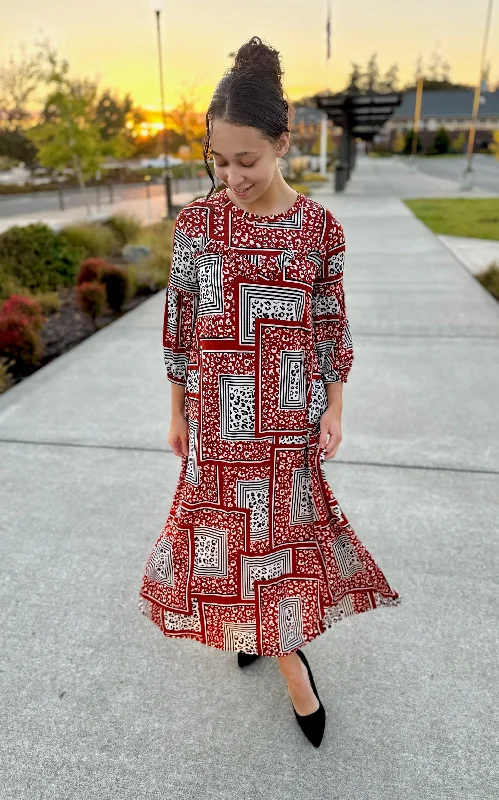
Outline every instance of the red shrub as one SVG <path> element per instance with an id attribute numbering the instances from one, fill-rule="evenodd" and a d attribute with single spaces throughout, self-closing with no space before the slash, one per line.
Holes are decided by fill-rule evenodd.
<path id="1" fill-rule="evenodd" d="M 109 264 L 101 270 L 99 277 L 99 281 L 103 283 L 106 289 L 107 303 L 112 310 L 118 313 L 121 311 L 129 293 L 129 277 L 127 272 L 123 269 L 117 266 Z"/>
<path id="2" fill-rule="evenodd" d="M 94 282 L 100 280 L 100 274 L 102 270 L 112 266 L 103 259 L 95 258 L 90 258 L 85 260 L 80 264 L 76 279 L 76 284 L 80 284 Z"/>
<path id="3" fill-rule="evenodd" d="M 106 289 L 104 285 L 96 281 L 79 284 L 75 289 L 76 302 L 78 306 L 83 312 L 87 314 L 95 321 L 96 317 L 102 313 L 106 304 Z"/>
<path id="4" fill-rule="evenodd" d="M 12 295 L 5 300 L 0 309 L 0 313 L 9 315 L 13 313 L 19 314 L 27 317 L 31 320 L 33 328 L 37 330 L 41 329 L 45 321 L 40 303 L 37 300 L 19 295 Z"/>
<path id="5" fill-rule="evenodd" d="M 14 360 L 16 370 L 23 372 L 36 365 L 40 360 L 43 354 L 43 343 L 38 332 L 33 326 L 33 320 L 27 316 L 15 311 L 6 313 L 2 310 L 0 314 L 0 355 Z"/>

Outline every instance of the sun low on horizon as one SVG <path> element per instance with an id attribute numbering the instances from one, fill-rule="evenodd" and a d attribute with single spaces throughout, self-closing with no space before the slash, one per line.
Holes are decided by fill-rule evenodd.
<path id="1" fill-rule="evenodd" d="M 326 60 L 327 0 L 288 0 L 279 4 L 269 4 L 267 0 L 252 0 L 251 6 L 242 0 L 188 0 L 175 4 L 165 0 L 161 12 L 161 25 L 166 107 L 173 108 L 185 97 L 193 102 L 197 111 L 205 111 L 217 82 L 233 62 L 233 53 L 254 34 L 279 50 L 284 71 L 283 84 L 292 102 L 324 90 L 340 91 L 345 85 L 353 62 L 363 67 L 375 52 L 382 72 L 397 63 L 401 85 L 413 78 L 418 57 L 427 65 L 435 52 L 450 65 L 453 80 L 473 85 L 477 82 L 487 0 L 480 0 L 470 9 L 468 0 L 421 0 L 412 3 L 389 0 L 346 2 L 331 1 L 331 59 Z M 0 64 L 11 55 L 16 58 L 21 44 L 28 48 L 45 37 L 69 63 L 74 76 L 97 78 L 101 86 L 124 94 L 129 92 L 135 104 L 149 110 L 160 108 L 160 97 L 155 15 L 149 0 L 92 0 L 73 6 L 58 0 L 47 0 L 41 5 L 33 0 L 25 1 L 3 13 Z M 496 86 L 499 79 L 499 8 L 492 25 L 488 49 L 491 81 Z"/>

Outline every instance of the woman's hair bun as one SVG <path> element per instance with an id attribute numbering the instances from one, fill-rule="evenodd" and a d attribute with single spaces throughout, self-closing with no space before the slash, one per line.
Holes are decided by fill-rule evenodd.
<path id="1" fill-rule="evenodd" d="M 280 54 L 276 49 L 264 43 L 260 37 L 254 36 L 240 47 L 235 57 L 233 70 L 262 71 L 272 74 L 277 83 L 281 84 L 283 72 L 280 61 Z"/>

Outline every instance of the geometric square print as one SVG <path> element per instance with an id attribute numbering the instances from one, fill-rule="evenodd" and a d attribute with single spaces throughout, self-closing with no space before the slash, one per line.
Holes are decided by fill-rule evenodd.
<path id="1" fill-rule="evenodd" d="M 303 576 L 299 577 L 285 576 L 268 583 L 256 584 L 255 591 L 261 640 L 260 645 L 269 655 L 284 654 L 295 650 L 307 641 L 322 632 L 321 621 L 322 611 L 319 594 L 319 578 Z"/>
<path id="2" fill-rule="evenodd" d="M 303 290 L 268 286 L 257 286 L 241 284 L 239 288 L 240 292 L 239 304 L 240 310 L 240 337 L 241 345 L 253 344 L 255 339 L 255 323 L 258 318 L 271 318 L 275 320 L 301 321 L 304 312 L 305 296 Z"/>
<path id="3" fill-rule="evenodd" d="M 261 463 L 269 458 L 273 436 L 260 437 L 255 435 L 255 387 L 254 358 L 246 352 L 211 350 L 204 348 L 201 354 L 201 364 L 200 411 L 201 416 L 199 465 L 206 461 L 241 462 L 256 461 Z"/>
<path id="4" fill-rule="evenodd" d="M 255 383 L 255 430 L 257 434 L 276 433 L 295 435 L 301 431 L 305 433 L 309 426 L 307 421 L 310 390 L 309 390 L 312 361 L 308 348 L 308 335 L 305 327 L 300 323 L 274 322 L 270 323 L 266 320 L 257 320 L 255 326 L 256 374 L 260 376 L 260 381 Z"/>
<path id="5" fill-rule="evenodd" d="M 282 409 L 304 409 L 306 406 L 306 382 L 304 356 L 304 351 L 289 351 L 281 350 L 280 379 L 279 406 Z"/>
<path id="6" fill-rule="evenodd" d="M 254 584 L 255 580 L 268 580 L 291 572 L 292 568 L 292 551 L 288 548 L 278 550 L 263 556 L 251 556 L 241 555 L 241 597 L 244 599 L 249 599 L 254 597 Z"/>
<path id="7" fill-rule="evenodd" d="M 228 543 L 227 532 L 223 530 L 216 530 L 208 527 L 196 526 L 194 529 L 194 540 L 195 544 L 193 573 L 197 575 L 226 576 L 228 568 Z"/>
<path id="8" fill-rule="evenodd" d="M 235 376 L 231 375 L 219 375 L 219 390 L 221 413 L 221 427 L 220 434 L 223 439 L 235 440 L 240 439 L 244 440 L 254 438 L 254 376 L 248 375 Z"/>
<path id="9" fill-rule="evenodd" d="M 250 509 L 250 536 L 252 541 L 259 541 L 264 540 L 268 537 L 269 527 L 269 478 L 253 480 L 237 480 L 237 505 L 240 507 L 246 507 Z"/>
<path id="10" fill-rule="evenodd" d="M 211 508 L 209 503 L 193 509 L 184 508 L 182 520 L 188 524 L 192 534 L 193 567 L 190 579 L 190 587 L 191 593 L 202 595 L 218 595 L 225 598 L 238 596 L 237 572 L 240 552 L 244 552 L 246 528 L 246 514 L 237 510 L 229 512 L 219 508 Z"/>

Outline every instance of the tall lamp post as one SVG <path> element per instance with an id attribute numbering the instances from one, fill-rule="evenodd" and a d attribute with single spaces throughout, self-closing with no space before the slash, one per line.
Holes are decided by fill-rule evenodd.
<path id="1" fill-rule="evenodd" d="M 163 134 L 162 149 L 164 160 L 164 171 L 165 185 L 166 217 L 171 219 L 173 216 L 171 182 L 171 173 L 168 164 L 168 158 L 166 144 L 166 119 L 164 93 L 163 68 L 162 56 L 160 14 L 163 8 L 163 0 L 151 0 L 151 7 L 155 14 L 156 18 L 158 53 L 160 86 L 162 115 L 163 125 Z"/>
<path id="2" fill-rule="evenodd" d="M 493 4 L 493 0 L 488 0 L 487 12 L 481 57 L 479 79 L 475 91 L 468 141 L 467 154 L 467 164 L 463 176 L 461 186 L 462 190 L 471 189 L 473 185 L 473 178 L 472 161 L 476 130 L 485 66 L 486 55 L 492 15 Z"/>

